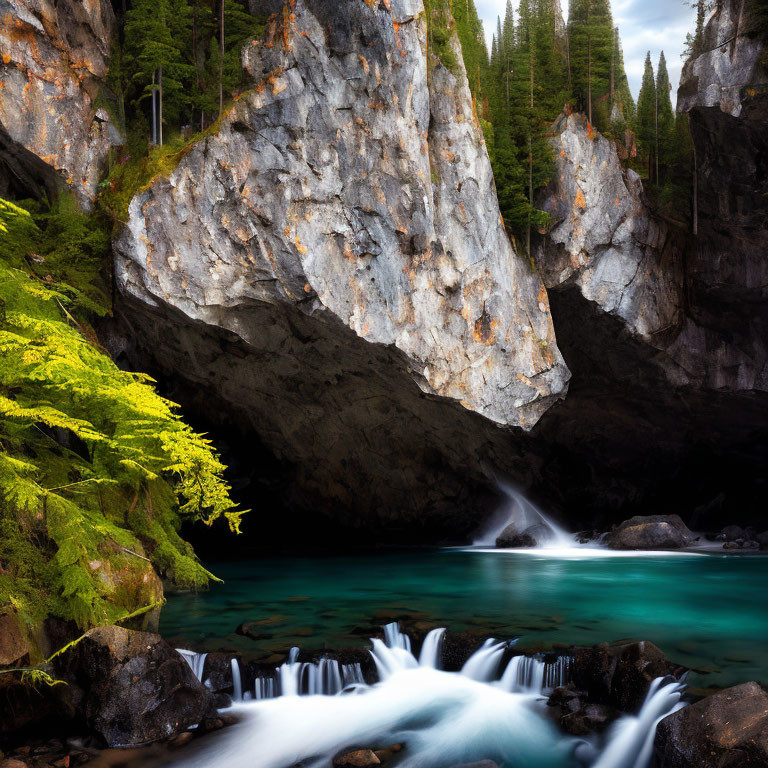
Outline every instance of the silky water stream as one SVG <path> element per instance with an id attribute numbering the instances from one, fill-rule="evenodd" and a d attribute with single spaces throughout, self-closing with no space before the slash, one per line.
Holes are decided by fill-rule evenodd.
<path id="1" fill-rule="evenodd" d="M 547 715 L 546 697 L 555 687 L 566 684 L 571 661 L 567 656 L 550 663 L 524 655 L 513 656 L 502 670 L 501 663 L 510 644 L 489 639 L 468 659 L 459 673 L 441 670 L 441 629 L 432 630 L 425 639 L 418 659 L 412 652 L 410 639 L 393 623 L 385 627 L 385 638 L 370 641 L 379 682 L 367 686 L 355 664 L 344 668 L 331 658 L 303 664 L 297 661 L 297 649 L 274 673 L 257 678 L 254 688 L 230 708 L 241 720 L 194 754 L 174 763 L 181 768 L 285 768 L 299 763 L 307 768 L 327 766 L 340 750 L 364 746 L 406 745 L 396 760 L 399 768 L 439 768 L 486 759 L 508 768 L 647 768 L 657 721 L 680 707 L 683 684 L 662 677 L 654 681 L 638 714 L 622 716 L 603 738 L 578 738 L 561 734 Z M 185 655 L 195 671 L 202 668 L 195 655 Z"/>

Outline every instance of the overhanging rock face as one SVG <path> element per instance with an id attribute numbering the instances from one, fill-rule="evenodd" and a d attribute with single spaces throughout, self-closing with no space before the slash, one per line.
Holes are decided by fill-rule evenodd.
<path id="1" fill-rule="evenodd" d="M 129 221 L 116 244 L 116 271 L 129 323 L 146 327 L 157 361 L 205 387 L 243 416 L 272 450 L 301 467 L 303 489 L 371 514 L 422 512 L 426 507 L 465 506 L 470 519 L 472 480 L 491 486 L 492 470 L 478 456 L 505 433 L 494 426 L 532 428 L 544 412 L 566 393 L 569 372 L 557 348 L 545 288 L 530 264 L 514 252 L 503 230 L 488 159 L 462 67 L 452 74 L 435 59 L 428 64 L 425 20 L 421 0 L 395 0 L 388 4 L 297 0 L 271 29 L 268 40 L 248 46 L 243 57 L 254 88 L 237 101 L 217 133 L 194 146 L 173 174 L 133 198 Z M 216 338 L 238 346 L 239 355 L 216 355 Z M 151 328 L 161 316 L 166 327 L 156 336 Z M 451 41 L 460 62 L 457 39 Z"/>
<path id="2" fill-rule="evenodd" d="M 0 0 L 0 194 L 37 195 L 68 186 L 86 209 L 91 207 L 98 183 L 104 171 L 110 145 L 122 141 L 106 109 L 98 107 L 97 97 L 107 71 L 114 18 L 110 0 Z"/>

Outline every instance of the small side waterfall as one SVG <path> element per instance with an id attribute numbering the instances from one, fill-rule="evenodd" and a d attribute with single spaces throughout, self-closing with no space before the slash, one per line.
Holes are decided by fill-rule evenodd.
<path id="1" fill-rule="evenodd" d="M 299 648 L 292 648 L 289 657 L 289 661 L 277 668 L 274 672 L 257 677 L 254 684 L 253 698 L 260 700 L 286 696 L 318 695 L 333 696 L 349 688 L 366 685 L 360 663 L 340 664 L 336 659 L 322 658 L 312 662 L 298 662 Z"/>
<path id="2" fill-rule="evenodd" d="M 506 501 L 502 508 L 494 514 L 472 543 L 476 546 L 494 546 L 498 537 L 510 523 L 517 523 L 521 531 L 530 526 L 537 525 L 543 525 L 550 533 L 548 539 L 540 544 L 540 548 L 547 549 L 565 549 L 577 547 L 574 535 L 568 532 L 546 515 L 517 489 L 508 483 L 500 483 L 499 487 L 506 497 Z"/>
<path id="3" fill-rule="evenodd" d="M 352 745 L 406 744 L 397 768 L 439 768 L 447 764 L 468 763 L 486 759 L 523 768 L 648 768 L 655 731 L 661 718 L 680 708 L 684 684 L 661 677 L 653 682 L 638 715 L 622 717 L 605 736 L 573 737 L 558 731 L 549 716 L 543 694 L 568 683 L 573 660 L 565 656 L 548 663 L 543 656 L 514 655 L 503 670 L 499 668 L 510 643 L 488 640 L 469 659 L 460 673 L 440 671 L 443 630 L 432 630 L 425 639 L 418 662 L 397 623 L 385 627 L 385 640 L 374 639 L 371 653 L 381 680 L 373 686 L 365 684 L 360 664 L 340 665 L 336 660 L 324 658 L 309 662 L 298 662 L 299 649 L 292 649 L 286 664 L 256 679 L 253 700 L 234 705 L 242 723 L 226 732 L 208 748 L 182 759 L 177 768 L 278 768 L 299 763 L 309 768 L 323 768 L 339 751 Z"/>
<path id="4" fill-rule="evenodd" d="M 651 759 L 656 728 L 661 719 L 685 706 L 680 700 L 685 688 L 685 684 L 669 682 L 663 678 L 658 678 L 652 682 L 639 714 L 635 716 L 627 716 L 616 722 L 611 732 L 609 744 L 594 764 L 593 768 L 645 768 Z"/>
<path id="5" fill-rule="evenodd" d="M 445 631 L 444 627 L 430 631 L 426 637 L 423 644 L 419 659 L 419 665 L 436 669 L 441 669 L 442 642 Z"/>
<path id="6" fill-rule="evenodd" d="M 198 681 L 203 682 L 202 677 L 207 653 L 198 653 L 193 651 L 182 649 L 175 649 L 187 662 L 198 680 Z"/>
<path id="7" fill-rule="evenodd" d="M 243 693 L 240 668 L 237 658 L 231 658 L 231 665 L 233 684 L 233 701 L 243 701 Z"/>

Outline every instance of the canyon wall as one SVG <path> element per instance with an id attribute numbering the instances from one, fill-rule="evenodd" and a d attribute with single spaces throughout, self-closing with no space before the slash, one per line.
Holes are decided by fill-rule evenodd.
<path id="1" fill-rule="evenodd" d="M 273 18 L 266 39 L 248 44 L 242 59 L 252 86 L 229 109 L 218 131 L 190 148 L 175 171 L 137 194 L 115 243 L 116 319 L 101 328 L 102 340 L 125 365 L 152 372 L 190 418 L 222 440 L 239 489 L 255 508 L 284 504 L 373 540 L 431 541 L 468 536 L 496 500 L 498 477 L 516 480 L 575 527 L 601 526 L 636 512 L 680 512 L 690 521 L 760 514 L 766 494 L 760 483 L 766 443 L 766 92 L 762 42 L 751 33 L 741 0 L 726 1 L 707 26 L 702 54 L 685 64 L 678 107 L 689 114 L 697 156 L 698 234 L 649 205 L 639 176 L 623 169 L 614 146 L 577 115 L 563 115 L 554 128 L 555 174 L 538 202 L 551 215 L 552 227 L 534 240 L 533 263 L 514 251 L 502 227 L 490 165 L 454 35 L 449 40 L 448 68 L 429 50 L 422 0 L 379 3 L 298 0 Z M 112 16 L 109 4 L 0 0 L 5 55 L 0 66 L 0 187 L 5 195 L 73 189 L 86 208 L 93 199 L 111 141 L 119 140 L 99 99 L 107 67 Z M 280 0 L 251 0 L 259 14 L 281 9 Z"/>
<path id="2" fill-rule="evenodd" d="M 529 261 L 514 252 L 501 223 L 491 168 L 461 63 L 452 73 L 428 52 L 422 0 L 398 0 L 389 4 L 297 1 L 290 15 L 275 20 L 265 42 L 254 41 L 243 54 L 252 89 L 235 102 L 217 133 L 195 145 L 168 179 L 159 179 L 131 201 L 129 222 L 115 244 L 117 278 L 135 344 L 156 355 L 162 375 L 179 373 L 196 387 L 214 394 L 228 413 L 236 412 L 279 459 L 297 467 L 297 487 L 312 506 L 331 505 L 335 515 L 376 527 L 379 521 L 463 518 L 470 527 L 488 494 L 475 495 L 473 478 L 488 490 L 493 484 L 493 463 L 483 461 L 484 444 L 504 436 L 497 427 L 531 429 L 551 405 L 566 394 L 569 375 L 556 344 L 545 288 Z M 456 36 L 449 41 L 456 61 L 462 60 Z"/>
<path id="3" fill-rule="evenodd" d="M 54 196 L 62 188 L 70 188 L 85 209 L 93 204 L 97 185 L 103 176 L 110 146 L 121 141 L 108 110 L 98 102 L 108 67 L 114 19 L 111 3 L 105 0 L 0 0 L 0 197 Z"/>

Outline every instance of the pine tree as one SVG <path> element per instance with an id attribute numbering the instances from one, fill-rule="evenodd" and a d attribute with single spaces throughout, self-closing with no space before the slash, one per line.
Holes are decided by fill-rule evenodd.
<path id="1" fill-rule="evenodd" d="M 482 23 L 479 17 L 473 0 L 452 0 L 452 14 L 456 24 L 456 30 L 462 49 L 462 55 L 471 92 L 476 104 L 482 105 L 477 110 L 479 115 L 486 114 L 482 103 L 487 100 L 487 78 L 489 65 L 488 54 Z"/>
<path id="2" fill-rule="evenodd" d="M 670 95 L 672 87 L 669 78 L 663 50 L 660 55 L 656 80 L 657 113 L 656 126 L 656 145 L 655 149 L 656 161 L 656 174 L 657 182 L 660 183 L 661 176 L 659 168 L 660 164 L 666 170 L 667 166 L 673 162 L 677 151 L 676 146 L 675 117 Z"/>
<path id="3" fill-rule="evenodd" d="M 194 74 L 194 67 L 184 61 L 183 51 L 187 43 L 187 32 L 190 27 L 191 13 L 186 0 L 136 0 L 133 8 L 126 13 L 125 32 L 125 52 L 126 64 L 133 73 L 132 78 L 137 94 L 134 102 L 138 104 L 148 98 L 151 100 L 151 112 L 152 144 L 163 144 L 163 126 L 166 121 L 177 121 L 184 107 L 191 102 L 188 85 Z"/>
<path id="4" fill-rule="evenodd" d="M 637 104 L 637 138 L 641 152 L 648 158 L 649 179 L 651 175 L 652 161 L 655 148 L 656 134 L 656 107 L 657 103 L 656 90 L 656 83 L 649 50 L 646 57 L 644 74 Z"/>
<path id="5" fill-rule="evenodd" d="M 607 127 L 610 111 L 605 102 L 610 97 L 610 79 L 612 52 L 614 51 L 614 29 L 610 8 L 609 0 L 573 0 L 570 4 L 568 30 L 570 45 L 570 58 L 574 97 L 587 113 L 590 123 L 594 124 L 597 117 L 597 105 L 601 104 L 598 126 L 602 128 Z"/>

